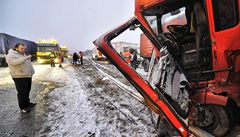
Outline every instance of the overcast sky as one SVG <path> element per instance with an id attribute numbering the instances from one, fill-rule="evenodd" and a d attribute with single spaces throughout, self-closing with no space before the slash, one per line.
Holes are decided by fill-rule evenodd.
<path id="1" fill-rule="evenodd" d="M 134 0 L 0 0 L 0 32 L 2 32 L 25 39 L 36 41 L 40 39 L 57 39 L 61 45 L 66 45 L 71 52 L 76 51 L 90 49 L 93 47 L 92 41 L 107 31 L 123 23 L 129 19 L 134 15 Z M 126 41 L 133 42 L 138 40 L 130 38 L 124 40 Z"/>

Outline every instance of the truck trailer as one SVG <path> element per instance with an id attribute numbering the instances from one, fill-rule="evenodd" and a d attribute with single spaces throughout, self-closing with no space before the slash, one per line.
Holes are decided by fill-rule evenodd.
<path id="1" fill-rule="evenodd" d="M 149 65 L 152 54 L 153 51 L 154 53 L 154 47 L 150 40 L 148 39 L 144 33 L 143 33 L 141 34 L 140 35 L 140 56 L 143 58 L 142 65 L 145 72 L 148 72 Z"/>
<path id="2" fill-rule="evenodd" d="M 26 55 L 32 54 L 31 55 L 34 57 L 31 59 L 36 59 L 36 55 L 37 45 L 35 42 L 23 39 L 13 36 L 3 33 L 0 33 L 0 66 L 7 66 L 7 64 L 5 58 L 8 53 L 9 49 L 13 48 L 15 45 L 15 44 L 19 43 L 23 43 L 26 47 L 26 52 L 25 50 Z"/>

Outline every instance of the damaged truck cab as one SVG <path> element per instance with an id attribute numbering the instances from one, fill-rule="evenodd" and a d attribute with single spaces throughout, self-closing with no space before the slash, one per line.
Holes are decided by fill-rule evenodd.
<path id="1" fill-rule="evenodd" d="M 240 122 L 236 115 L 239 115 L 240 99 L 240 41 L 239 37 L 240 33 L 239 14 L 240 0 L 136 0 L 135 5 L 135 17 L 125 23 L 103 35 L 94 42 L 98 49 L 110 60 L 138 91 L 144 98 L 149 107 L 155 112 L 160 115 L 161 119 L 167 121 L 176 132 L 172 132 L 172 136 L 180 135 L 185 137 L 192 135 L 201 136 L 199 131 L 205 131 L 215 136 L 222 136 L 226 134 L 236 122 Z M 121 57 L 111 45 L 111 41 L 127 29 L 133 30 L 139 27 L 160 53 L 160 57 L 153 54 L 149 67 L 149 71 L 148 80 L 143 80 Z M 178 11 L 183 14 L 187 24 L 183 25 L 182 21 L 177 20 L 170 25 L 164 26 L 164 19 L 173 13 Z M 162 31 L 167 28 L 168 32 Z M 154 21 L 156 25 L 151 25 Z"/>

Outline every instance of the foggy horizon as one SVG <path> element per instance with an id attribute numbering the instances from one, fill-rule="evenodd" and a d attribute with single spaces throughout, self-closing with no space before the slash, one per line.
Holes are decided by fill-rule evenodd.
<path id="1" fill-rule="evenodd" d="M 23 0 L 0 0 L 0 9 L 2 18 L 0 24 L 0 33 L 4 33 L 24 39 L 30 40 L 36 42 L 41 39 L 54 39 L 58 40 L 60 45 L 67 46 L 70 52 L 78 51 L 83 50 L 92 49 L 93 45 L 92 42 L 101 35 L 115 27 L 125 22 L 129 19 L 134 15 L 134 1 L 124 0 L 113 1 L 109 0 L 95 1 L 91 0 L 87 1 L 71 0 L 67 1 L 61 0 L 50 0 L 52 1 L 44 0 L 39 1 Z M 126 40 L 124 41 L 131 42 L 138 41 L 138 39 L 127 37 L 122 39 Z"/>

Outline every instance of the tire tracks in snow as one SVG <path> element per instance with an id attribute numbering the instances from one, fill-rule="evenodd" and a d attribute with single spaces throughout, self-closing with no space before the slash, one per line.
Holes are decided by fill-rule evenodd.
<path id="1" fill-rule="evenodd" d="M 86 81 L 84 85 L 89 94 L 88 99 L 92 104 L 95 107 L 97 115 L 96 122 L 98 126 L 96 130 L 97 135 L 105 135 L 101 133 L 108 133 L 107 135 L 121 136 L 123 135 L 132 136 L 156 136 L 158 132 L 156 128 L 151 119 L 151 113 L 148 107 L 142 104 L 137 100 L 134 99 L 122 89 L 115 85 L 111 79 L 107 78 L 95 68 L 93 64 L 90 60 L 86 60 L 84 66 L 76 67 L 79 72 L 79 76 Z M 116 72 L 115 76 L 121 80 L 126 79 L 121 76 L 119 72 Z M 114 134 L 109 134 L 110 131 L 118 132 Z M 104 123 L 109 123 L 103 128 L 100 126 L 104 126 Z M 105 128 L 110 128 L 108 132 Z M 109 69 L 113 73 L 115 72 Z M 107 68 L 104 70 L 108 70 Z"/>

